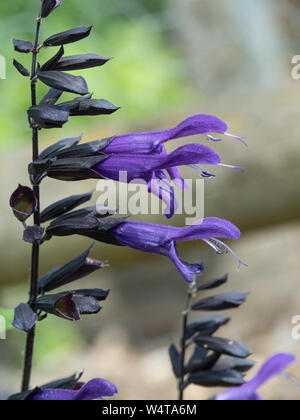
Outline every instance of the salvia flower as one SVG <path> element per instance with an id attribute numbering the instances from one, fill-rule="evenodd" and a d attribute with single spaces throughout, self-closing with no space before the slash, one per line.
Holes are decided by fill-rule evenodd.
<path id="1" fill-rule="evenodd" d="M 243 139 L 228 133 L 228 127 L 225 122 L 214 116 L 203 114 L 199 114 L 188 118 L 175 127 L 167 130 L 154 131 L 128 134 L 126 135 L 115 136 L 112 140 L 103 150 L 104 153 L 130 154 L 147 155 L 167 155 L 165 145 L 168 141 L 184 137 L 199 135 L 206 135 L 208 140 L 217 141 L 222 141 L 211 134 L 216 133 L 235 138 L 244 143 Z M 185 188 L 185 183 L 180 175 L 178 166 L 166 168 L 171 179 L 178 187 Z M 215 176 L 198 165 L 202 163 L 200 161 L 195 167 L 195 163 L 189 165 L 198 171 L 205 178 Z M 234 166 L 221 164 L 221 160 L 216 165 L 223 166 L 227 166 L 239 170 L 244 169 Z"/>
<path id="2" fill-rule="evenodd" d="M 10 199 L 10 205 L 16 218 L 23 223 L 33 214 L 36 209 L 37 201 L 33 191 L 31 188 L 25 186 L 19 185 L 12 195 Z"/>
<path id="3" fill-rule="evenodd" d="M 109 382 L 103 379 L 93 379 L 88 382 L 84 384 L 80 383 L 77 384 L 75 389 L 72 390 L 68 389 L 37 389 L 26 399 L 31 400 L 94 400 L 98 399 L 102 400 L 106 397 L 111 397 L 118 393 L 116 386 Z"/>
<path id="4" fill-rule="evenodd" d="M 171 140 L 196 135 L 207 135 L 210 140 L 217 140 L 209 134 L 216 133 L 236 138 L 242 140 L 240 137 L 234 136 L 228 133 L 228 128 L 227 124 L 218 118 L 210 115 L 200 114 L 188 118 L 175 127 L 168 130 L 155 131 L 135 133 L 125 135 L 115 136 L 112 141 L 104 150 L 105 153 L 132 154 L 140 154 L 144 155 L 149 154 L 164 154 L 164 144 Z"/>
<path id="5" fill-rule="evenodd" d="M 150 224 L 138 222 L 125 222 L 113 228 L 112 232 L 122 244 L 138 250 L 166 256 L 170 258 L 187 282 L 193 282 L 195 279 L 195 275 L 201 274 L 203 267 L 201 264 L 190 264 L 181 260 L 178 255 L 176 245 L 177 242 L 189 241 L 200 239 L 206 242 L 213 240 L 218 243 L 217 238 L 237 239 L 241 236 L 239 229 L 229 222 L 225 220 L 217 218 L 206 218 L 201 223 L 190 226 L 181 228 L 171 226 Z M 238 263 L 242 264 L 240 259 Z"/>
<path id="6" fill-rule="evenodd" d="M 170 180 L 179 188 L 186 189 L 185 183 L 179 172 L 179 166 L 188 166 L 196 170 L 206 179 L 215 176 L 204 167 L 208 165 L 221 166 L 242 170 L 242 168 L 222 163 L 220 156 L 209 147 L 199 144 L 187 144 L 168 154 L 165 148 L 165 143 L 177 138 L 199 134 L 217 133 L 227 135 L 227 124 L 214 116 L 204 115 L 196 115 L 185 120 L 177 126 L 169 130 L 165 130 L 131 134 L 113 137 L 63 149 L 59 151 L 52 161 L 47 162 L 49 165 L 45 172 L 50 177 L 67 181 L 91 178 L 102 178 L 129 183 L 143 183 L 147 184 L 149 192 L 159 197 L 166 205 L 165 213 L 168 218 L 172 217 L 177 209 L 174 190 Z M 35 172 L 44 169 L 45 162 L 38 166 L 36 161 L 34 168 Z M 81 105 L 83 100 L 79 98 L 80 102 Z"/>
<path id="7" fill-rule="evenodd" d="M 257 375 L 251 380 L 240 387 L 227 390 L 214 398 L 217 400 L 233 400 L 238 401 L 257 400 L 261 400 L 261 398 L 257 392 L 260 387 L 262 386 L 274 377 L 281 374 L 285 370 L 296 360 L 295 356 L 290 354 L 284 353 L 279 353 L 270 358 L 263 366 Z"/>
<path id="8" fill-rule="evenodd" d="M 164 225 L 159 225 L 147 223 L 126 221 L 126 218 L 99 218 L 93 209 L 82 209 L 80 215 L 85 216 L 78 219 L 78 212 L 71 213 L 69 217 L 63 216 L 53 221 L 48 227 L 46 231 L 46 239 L 50 240 L 52 236 L 67 236 L 76 234 L 88 237 L 98 241 L 115 245 L 121 245 L 130 247 L 137 250 L 169 257 L 186 280 L 188 282 L 193 282 L 196 275 L 201 274 L 203 270 L 202 264 L 190 264 L 181 260 L 177 254 L 176 243 L 181 242 L 201 239 L 208 244 L 219 254 L 229 251 L 238 261 L 240 266 L 244 264 L 228 246 L 218 238 L 237 239 L 241 236 L 239 229 L 229 222 L 225 220 L 217 218 L 208 218 L 204 219 L 197 224 L 182 228 Z"/>

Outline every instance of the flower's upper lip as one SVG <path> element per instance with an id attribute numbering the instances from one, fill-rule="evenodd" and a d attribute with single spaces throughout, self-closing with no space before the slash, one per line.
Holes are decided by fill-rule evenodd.
<path id="1" fill-rule="evenodd" d="M 123 153 L 146 154 L 160 154 L 164 143 L 170 140 L 201 134 L 216 133 L 225 134 L 228 128 L 227 124 L 218 118 L 207 114 L 199 114 L 188 118 L 175 127 L 167 130 L 144 132 L 115 136 L 111 143 L 107 147 L 105 150 L 106 153 Z"/>

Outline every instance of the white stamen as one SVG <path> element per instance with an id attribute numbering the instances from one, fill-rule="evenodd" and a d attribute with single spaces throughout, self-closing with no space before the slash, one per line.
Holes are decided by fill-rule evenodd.
<path id="1" fill-rule="evenodd" d="M 248 147 L 248 145 L 244 139 L 244 138 L 231 134 L 226 132 L 225 134 L 224 132 L 224 135 L 230 137 L 234 138 L 238 140 L 244 145 L 247 147 Z"/>
<path id="2" fill-rule="evenodd" d="M 213 238 L 210 239 L 217 243 L 217 245 L 221 245 L 222 246 L 230 252 L 238 262 L 239 263 L 238 267 L 238 271 L 240 269 L 242 265 L 246 267 L 248 267 L 248 265 L 242 261 L 240 259 L 234 252 L 230 247 L 223 242 L 217 239 Z"/>
<path id="3" fill-rule="evenodd" d="M 246 173 L 246 172 L 245 168 L 241 167 L 239 167 L 231 165 L 220 163 L 217 165 L 223 167 L 237 170 L 241 172 Z"/>

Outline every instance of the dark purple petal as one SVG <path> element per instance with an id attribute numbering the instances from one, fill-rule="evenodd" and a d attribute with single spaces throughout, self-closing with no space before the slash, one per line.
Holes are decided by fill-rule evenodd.
<path id="1" fill-rule="evenodd" d="M 188 241 L 198 239 L 220 238 L 235 239 L 239 239 L 240 235 L 239 229 L 230 222 L 226 220 L 218 218 L 207 218 L 198 224 L 197 224 L 178 230 L 178 234 L 174 233 L 171 238 L 172 240 L 183 241 Z"/>
<path id="2" fill-rule="evenodd" d="M 166 208 L 165 208 L 164 212 L 167 218 L 171 218 L 175 213 L 178 207 L 177 201 L 175 198 L 175 194 L 174 190 L 169 181 L 167 177 L 163 171 L 158 171 L 153 174 L 152 180 L 148 184 L 148 192 L 155 195 L 166 204 Z"/>
<path id="3" fill-rule="evenodd" d="M 90 400 L 101 399 L 104 397 L 110 397 L 119 392 L 118 391 L 117 388 L 111 383 L 103 379 L 93 379 L 84 385 L 78 390 L 53 389 L 49 389 L 41 390 L 29 399 L 34 400 Z"/>
<path id="4" fill-rule="evenodd" d="M 204 270 L 204 266 L 201 264 L 192 264 L 185 262 L 179 258 L 178 254 L 177 253 L 176 245 L 172 242 L 169 253 L 169 257 L 172 261 L 178 270 L 182 275 L 188 283 L 193 283 L 198 275 L 200 275 Z"/>
<path id="5" fill-rule="evenodd" d="M 184 190 L 188 190 L 188 188 L 186 184 L 184 179 L 181 176 L 178 167 L 167 168 L 167 173 L 168 173 L 171 180 L 177 187 L 182 189 Z"/>
<path id="6" fill-rule="evenodd" d="M 199 134 L 206 134 L 214 132 L 224 134 L 228 128 L 224 122 L 213 116 L 201 114 L 190 117 L 172 129 L 157 131 L 136 133 L 118 136 L 115 137 L 113 141 L 109 144 L 105 150 L 108 153 L 123 153 L 146 154 L 150 153 L 161 152 L 161 146 L 166 142 L 170 140 Z"/>
<path id="7" fill-rule="evenodd" d="M 221 394 L 216 397 L 217 400 L 234 400 L 238 401 L 247 400 L 256 400 L 261 398 L 257 394 L 257 390 L 263 385 L 275 376 L 279 375 L 293 363 L 296 361 L 295 356 L 290 354 L 285 353 L 281 353 L 274 356 L 269 359 L 263 366 L 257 375 L 250 381 L 245 384 L 239 388 L 231 389 Z"/>

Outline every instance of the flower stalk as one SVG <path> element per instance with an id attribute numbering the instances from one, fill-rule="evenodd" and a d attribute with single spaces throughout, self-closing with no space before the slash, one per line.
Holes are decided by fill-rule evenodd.
<path id="1" fill-rule="evenodd" d="M 26 341 L 24 362 L 22 382 L 21 391 L 25 391 L 29 390 L 32 367 L 35 337 L 35 324 L 27 334 Z M 38 291 L 39 263 L 40 245 L 38 241 L 34 241 L 32 245 L 31 270 L 29 300 L 29 304 L 34 311 L 34 306 Z M 37 102 L 36 97 L 36 86 L 37 64 L 37 57 L 39 46 L 39 37 L 41 25 L 41 10 L 37 19 L 34 47 L 32 54 L 31 87 L 31 105 L 35 106 Z M 33 161 L 39 158 L 39 147 L 38 128 L 34 125 L 32 125 L 32 153 Z M 39 185 L 33 185 L 33 191 L 35 195 L 37 204 L 34 213 L 34 223 L 36 226 L 40 226 L 40 189 Z"/>
<path id="2" fill-rule="evenodd" d="M 186 342 L 188 319 L 191 308 L 191 302 L 193 297 L 194 291 L 194 284 L 190 284 L 188 290 L 186 307 L 183 313 L 182 320 L 182 332 L 181 349 L 180 372 L 180 377 L 178 382 L 179 392 L 178 400 L 183 402 L 184 398 L 184 389 L 185 367 L 186 344 Z"/>

